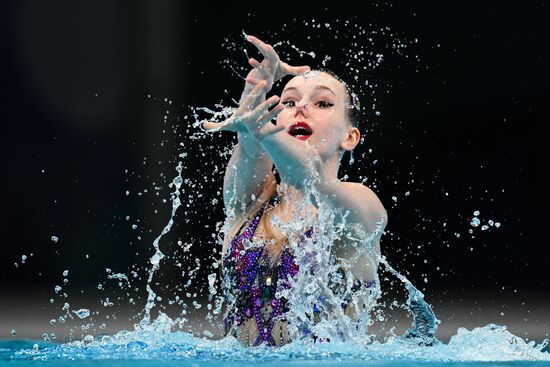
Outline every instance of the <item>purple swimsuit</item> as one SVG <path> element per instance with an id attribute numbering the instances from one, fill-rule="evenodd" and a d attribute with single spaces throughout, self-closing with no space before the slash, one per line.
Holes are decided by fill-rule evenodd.
<path id="1" fill-rule="evenodd" d="M 272 200 L 261 208 L 244 230 L 240 230 L 238 235 L 232 239 L 229 249 L 223 260 L 224 266 L 224 275 L 229 282 L 227 292 L 232 292 L 235 297 L 235 304 L 226 314 L 224 320 L 225 334 L 229 333 L 234 325 L 240 326 L 248 319 L 254 319 L 260 334 L 251 345 L 255 346 L 260 344 L 277 345 L 272 334 L 275 321 L 284 321 L 287 310 L 285 298 L 275 298 L 277 292 L 290 288 L 290 279 L 298 273 L 299 267 L 289 249 L 285 248 L 278 259 L 274 261 L 269 254 L 267 243 L 259 244 L 245 247 L 245 244 L 250 244 L 263 214 L 272 202 Z M 374 282 L 362 283 L 358 279 L 351 290 L 355 290 L 362 286 L 369 288 L 374 286 Z M 261 311 L 265 304 L 270 304 L 271 311 L 265 318 Z M 314 228 L 310 228 L 305 234 L 306 238 L 311 238 Z M 315 308 L 313 312 L 319 312 Z"/>
<path id="2" fill-rule="evenodd" d="M 237 301 L 233 308 L 229 311 L 224 320 L 225 330 L 227 334 L 233 325 L 239 326 L 247 319 L 254 318 L 260 334 L 252 345 L 258 345 L 264 343 L 268 345 L 276 345 L 272 333 L 275 321 L 284 319 L 284 314 L 286 310 L 286 302 L 284 298 L 276 298 L 275 294 L 281 290 L 290 288 L 289 277 L 294 277 L 298 272 L 299 268 L 287 247 L 283 250 L 278 260 L 273 261 L 269 254 L 267 243 L 245 249 L 244 242 L 252 240 L 262 215 L 270 203 L 266 203 L 244 230 L 231 241 L 230 249 L 224 259 L 224 267 Z M 272 310 L 266 318 L 260 312 L 265 303 L 270 303 Z M 312 229 L 306 231 L 306 236 L 311 237 Z"/>

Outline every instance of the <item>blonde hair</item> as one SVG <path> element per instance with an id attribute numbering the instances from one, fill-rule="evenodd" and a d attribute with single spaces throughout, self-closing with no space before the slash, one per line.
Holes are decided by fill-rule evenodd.
<path id="1" fill-rule="evenodd" d="M 282 232 L 278 231 L 274 231 L 273 227 L 270 223 L 273 214 L 273 210 L 268 210 L 275 207 L 269 207 L 262 215 L 258 227 L 261 227 L 265 233 L 265 237 L 272 241 L 272 245 L 270 246 L 270 250 L 275 250 L 275 254 L 280 254 L 288 243 L 288 237 Z M 262 195 L 267 194 L 266 191 L 270 186 L 271 182 L 267 180 L 263 186 L 260 192 L 261 197 Z M 268 194 L 269 198 L 266 203 L 272 200 L 273 196 Z M 274 195 L 277 195 L 276 191 Z M 279 232 L 279 234 L 275 233 Z"/>
<path id="2" fill-rule="evenodd" d="M 288 243 L 288 237 L 284 233 L 278 232 L 281 234 L 277 235 L 273 229 L 272 225 L 270 224 L 270 220 L 273 213 L 272 211 L 266 211 L 262 216 L 260 223 L 265 231 L 266 236 L 269 240 L 273 241 L 270 247 L 271 252 L 276 251 L 273 253 L 279 254 L 284 248 Z"/>

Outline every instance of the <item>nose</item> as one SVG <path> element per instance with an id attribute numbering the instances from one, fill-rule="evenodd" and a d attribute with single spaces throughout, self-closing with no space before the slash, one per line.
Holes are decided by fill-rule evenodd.
<path id="1" fill-rule="evenodd" d="M 296 114 L 297 116 L 299 112 L 300 113 L 305 116 L 309 115 L 308 114 L 308 105 L 309 104 L 305 103 L 301 105 L 299 104 L 296 105 Z"/>

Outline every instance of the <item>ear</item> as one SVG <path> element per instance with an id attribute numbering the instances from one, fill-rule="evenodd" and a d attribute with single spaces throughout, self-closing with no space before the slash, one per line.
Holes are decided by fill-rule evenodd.
<path id="1" fill-rule="evenodd" d="M 348 151 L 352 151 L 356 146 L 359 143 L 361 136 L 359 129 L 355 127 L 350 127 L 347 132 L 344 139 L 341 143 L 340 146 L 343 150 Z"/>

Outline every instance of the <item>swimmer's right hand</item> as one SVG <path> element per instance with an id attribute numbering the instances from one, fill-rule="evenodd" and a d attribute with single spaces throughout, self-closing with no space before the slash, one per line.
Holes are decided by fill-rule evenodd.
<path id="1" fill-rule="evenodd" d="M 277 96 L 273 96 L 261 103 L 259 103 L 263 97 L 263 92 L 266 86 L 266 81 L 262 80 L 256 84 L 252 90 L 241 102 L 238 108 L 231 117 L 222 122 L 205 122 L 201 125 L 206 132 L 223 131 L 228 131 L 245 133 L 249 133 L 257 139 L 285 130 L 285 126 L 278 126 L 268 123 L 273 119 L 284 109 L 284 105 L 279 104 L 270 110 L 268 109 L 278 103 L 280 98 Z"/>

